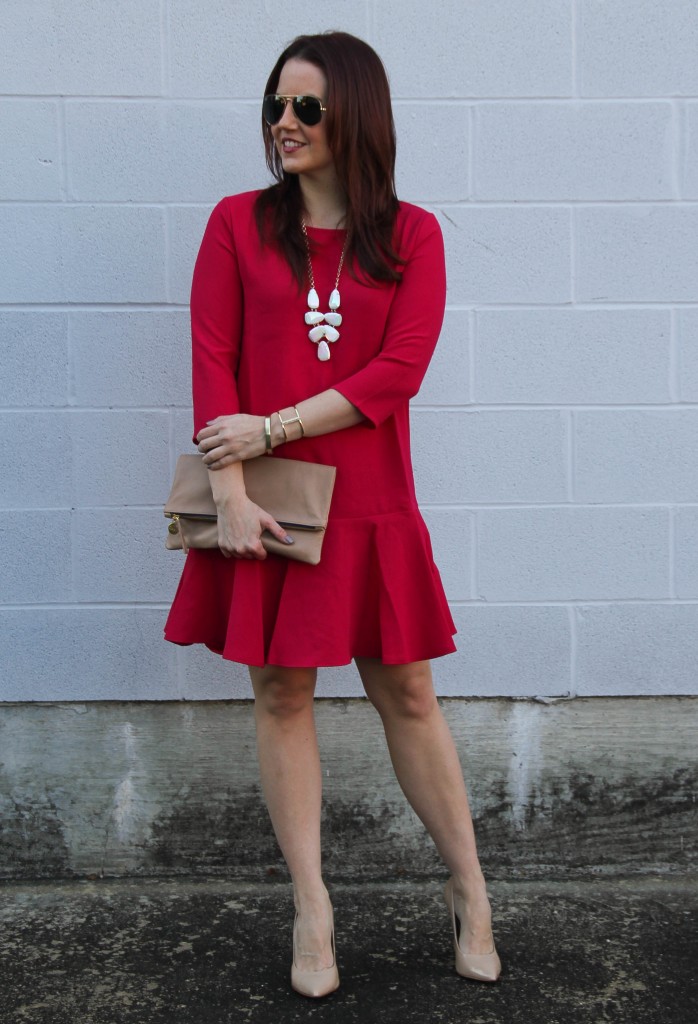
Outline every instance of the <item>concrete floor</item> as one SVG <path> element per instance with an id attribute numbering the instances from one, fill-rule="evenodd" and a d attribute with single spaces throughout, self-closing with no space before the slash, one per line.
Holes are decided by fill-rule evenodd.
<path id="1" fill-rule="evenodd" d="M 439 881 L 330 886 L 335 908 L 341 989 L 323 1001 L 306 1000 L 289 989 L 292 901 L 290 886 L 273 880 L 254 886 L 222 880 L 113 880 L 4 884 L 0 890 L 0 1021 L 4 1024 L 198 1024 L 249 1022 L 283 1024 L 300 1021 L 466 1024 L 696 1024 L 698 1016 L 698 878 L 633 878 L 572 882 L 491 882 L 490 889 L 503 974 L 494 986 L 461 979 L 453 971 L 449 927 Z"/>

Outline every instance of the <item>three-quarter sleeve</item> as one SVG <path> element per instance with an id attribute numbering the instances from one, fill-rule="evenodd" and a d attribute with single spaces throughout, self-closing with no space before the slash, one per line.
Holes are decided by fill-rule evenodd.
<path id="1" fill-rule="evenodd" d="M 242 329 L 243 296 L 233 233 L 225 200 L 221 200 L 213 210 L 208 221 L 194 268 L 190 301 L 192 344 L 192 381 L 194 429 L 192 442 L 197 443 L 196 436 L 208 421 L 220 415 L 234 414 L 240 411 L 236 382 L 236 376 Z"/>
<path id="2" fill-rule="evenodd" d="M 413 247 L 404 266 L 401 280 L 396 287 L 387 322 L 380 352 L 359 371 L 333 386 L 366 417 L 368 427 L 377 427 L 403 403 L 417 394 L 436 345 L 443 321 L 446 297 L 446 277 L 443 239 L 438 221 L 432 213 L 422 219 Z"/>

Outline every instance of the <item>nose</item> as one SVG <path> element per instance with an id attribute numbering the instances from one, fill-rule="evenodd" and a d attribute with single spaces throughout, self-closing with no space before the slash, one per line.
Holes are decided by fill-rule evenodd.
<path id="1" fill-rule="evenodd" d="M 293 127 L 297 126 L 297 119 L 293 109 L 292 102 L 291 100 L 286 100 L 283 114 L 277 125 L 283 127 Z"/>

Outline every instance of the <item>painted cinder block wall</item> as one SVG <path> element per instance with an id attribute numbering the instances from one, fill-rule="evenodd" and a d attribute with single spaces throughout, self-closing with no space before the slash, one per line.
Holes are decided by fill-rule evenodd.
<path id="1" fill-rule="evenodd" d="M 177 453 L 192 449 L 187 305 L 193 260 L 209 211 L 220 196 L 265 184 L 258 102 L 275 55 L 296 32 L 341 28 L 367 38 L 384 58 L 390 76 L 399 137 L 399 194 L 436 212 L 446 238 L 449 274 L 448 312 L 438 352 L 413 409 L 414 459 L 419 496 L 459 629 L 459 653 L 434 664 L 439 692 L 457 696 L 649 695 L 698 693 L 698 9 L 693 0 L 534 0 L 448 0 L 426 7 L 415 0 L 280 0 L 274 6 L 219 0 L 3 0 L 0 4 L 0 550 L 0 699 L 11 701 L 250 697 L 245 670 L 201 649 L 178 649 L 162 641 L 162 625 L 179 576 L 182 556 L 164 551 L 163 505 Z M 358 679 L 351 667 L 323 671 L 319 695 L 360 695 Z"/>

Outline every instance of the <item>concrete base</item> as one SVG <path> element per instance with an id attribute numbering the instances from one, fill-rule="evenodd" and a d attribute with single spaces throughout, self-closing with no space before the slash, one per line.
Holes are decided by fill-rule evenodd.
<path id="1" fill-rule="evenodd" d="M 260 793 L 251 701 L 0 705 L 0 878 L 200 875 L 255 879 L 261 871 L 286 873 Z M 483 866 L 488 878 L 585 877 L 591 873 L 681 873 L 698 869 L 698 767 L 695 740 L 698 730 L 698 698 L 592 698 L 543 702 L 500 699 L 441 700 L 464 766 Z M 440 860 L 395 780 L 378 715 L 366 700 L 317 700 L 315 704 L 324 773 L 323 843 L 326 877 L 344 881 L 431 877 L 441 870 Z"/>
<path id="2" fill-rule="evenodd" d="M 432 1024 L 602 1024 L 691 1024 L 698 1019 L 698 879 L 664 880 L 645 878 L 560 882 L 490 884 L 496 939 L 504 970 L 494 985 L 460 979 L 454 971 L 448 918 L 441 897 L 442 878 L 422 884 L 330 886 L 335 908 L 340 989 L 324 1001 L 304 1000 L 289 987 L 293 909 L 290 887 L 277 883 L 252 886 L 215 880 L 87 882 L 7 884 L 0 891 L 0 1021 L 15 1024 L 268 1024 L 321 1020 L 339 1024 Z"/>

